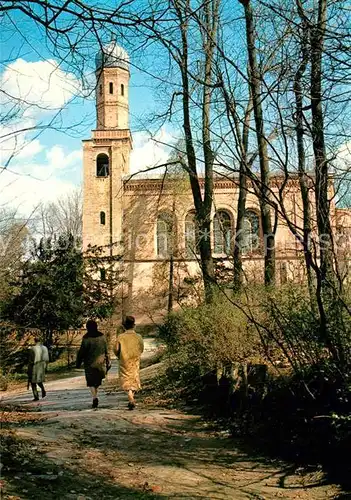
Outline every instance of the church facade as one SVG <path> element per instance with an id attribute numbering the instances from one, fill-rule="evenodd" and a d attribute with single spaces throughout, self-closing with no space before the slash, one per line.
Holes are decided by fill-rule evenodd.
<path id="1" fill-rule="evenodd" d="M 198 260 L 197 243 L 199 237 L 211 237 L 214 258 L 231 269 L 230 258 L 235 231 L 238 191 L 237 179 L 222 176 L 215 179 L 212 230 L 210 235 L 199 235 L 196 228 L 194 206 L 189 183 L 185 176 L 170 178 L 130 175 L 129 166 L 132 138 L 129 126 L 129 55 L 115 43 L 110 43 L 97 55 L 96 64 L 96 129 L 92 131 L 92 138 L 83 141 L 83 247 L 86 251 L 89 245 L 105 247 L 105 257 L 118 260 L 124 278 L 122 294 L 126 311 L 146 312 L 150 300 L 158 307 L 163 307 L 162 299 L 166 298 L 169 287 L 169 277 L 171 271 L 176 298 L 184 296 L 200 272 Z M 263 280 L 262 234 L 259 213 L 259 202 L 253 190 L 249 189 L 246 204 L 243 245 L 243 263 L 247 279 Z M 277 279 L 281 282 L 304 279 L 304 267 L 302 247 L 292 234 L 285 219 L 278 215 L 276 233 Z M 302 227 L 302 205 L 298 179 L 291 177 L 284 187 L 284 205 L 287 216 L 296 225 Z M 350 244 L 351 210 L 337 208 L 335 202 L 331 201 L 331 213 L 333 226 Z M 278 195 L 283 179 L 278 175 L 270 177 L 273 195 Z M 333 185 L 331 181 L 330 188 L 330 197 L 333 201 Z M 101 279 L 105 275 L 102 268 Z"/>

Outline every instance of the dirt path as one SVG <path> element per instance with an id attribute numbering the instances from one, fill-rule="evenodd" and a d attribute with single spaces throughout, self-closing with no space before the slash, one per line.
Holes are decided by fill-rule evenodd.
<path id="1" fill-rule="evenodd" d="M 107 390 L 101 389 L 99 410 L 90 409 L 91 402 L 84 377 L 79 375 L 47 384 L 48 397 L 38 403 L 28 402 L 29 393 L 8 394 L 2 400 L 2 405 L 15 404 L 30 411 L 11 423 L 11 412 L 4 414 L 4 419 L 10 421 L 10 431 L 4 430 L 4 443 L 8 445 L 7 454 L 4 458 L 4 499 L 69 499 L 73 500 L 114 499 L 239 499 L 319 499 L 336 498 L 338 490 L 335 486 L 314 486 L 320 479 L 319 475 L 300 476 L 281 464 L 267 461 L 258 457 L 251 458 L 239 448 L 235 441 L 225 434 L 211 431 L 199 416 L 184 414 L 178 411 L 152 408 L 141 403 L 135 411 L 129 412 L 126 408 L 126 396 L 122 393 L 112 393 Z M 150 368 L 145 368 L 142 372 L 145 377 L 150 373 Z M 113 383 L 115 366 L 109 384 Z"/>

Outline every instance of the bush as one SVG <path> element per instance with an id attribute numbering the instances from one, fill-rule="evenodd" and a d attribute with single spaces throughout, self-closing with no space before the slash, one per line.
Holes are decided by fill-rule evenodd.
<path id="1" fill-rule="evenodd" d="M 159 334 L 168 347 L 170 365 L 174 372 L 178 372 L 182 378 L 186 380 L 205 375 L 231 362 L 246 362 L 250 360 L 260 359 L 260 341 L 255 331 L 249 324 L 245 315 L 224 298 L 215 300 L 212 304 L 204 304 L 195 309 L 188 308 L 177 313 L 173 313 L 168 316 L 165 322 L 160 328 Z"/>
<path id="2" fill-rule="evenodd" d="M 340 375 L 328 362 L 323 362 L 318 365 L 312 367 L 304 373 L 303 379 L 295 374 L 288 376 L 272 379 L 269 390 L 265 398 L 257 404 L 248 406 L 246 418 L 236 413 L 232 414 L 232 428 L 234 433 L 240 433 L 244 432 L 253 438 L 256 446 L 261 446 L 264 450 L 299 464 L 321 464 L 331 476 L 331 480 L 347 485 L 351 476 L 351 463 L 348 452 L 351 448 L 351 407 L 350 386 L 345 381 L 345 377 Z M 243 422 L 249 424 L 244 427 Z"/>
<path id="3" fill-rule="evenodd" d="M 28 349 L 32 336 L 31 334 L 26 333 L 10 324 L 1 323 L 0 326 L 0 349 L 1 365 L 4 375 L 22 371 L 28 365 Z"/>
<path id="4" fill-rule="evenodd" d="M 350 360 L 351 332 L 351 323 L 348 309 L 342 305 L 328 307 L 328 343 L 323 333 L 324 326 L 310 300 L 307 289 L 301 285 L 288 286 L 270 290 L 246 289 L 245 296 L 235 297 L 236 305 L 224 298 L 209 305 L 203 305 L 195 309 L 187 309 L 169 316 L 160 330 L 160 335 L 167 344 L 170 363 L 169 373 L 185 386 L 191 381 L 192 395 L 204 402 L 211 413 L 219 417 L 229 416 L 233 432 L 253 436 L 256 446 L 260 443 L 267 449 L 288 459 L 309 464 L 323 464 L 328 471 L 342 473 L 346 478 L 351 476 L 351 466 L 348 458 L 351 447 L 351 364 Z M 254 364 L 271 361 L 270 373 L 263 392 L 254 377 L 247 376 L 248 384 L 244 389 L 239 385 L 233 395 L 231 381 L 222 377 L 220 381 L 214 372 L 220 366 L 231 362 Z M 349 297 L 342 297 L 346 304 L 350 303 Z"/>

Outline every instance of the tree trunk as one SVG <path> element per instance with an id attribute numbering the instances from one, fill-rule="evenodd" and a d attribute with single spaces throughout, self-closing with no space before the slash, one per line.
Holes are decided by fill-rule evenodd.
<path id="1" fill-rule="evenodd" d="M 320 268 L 318 277 L 317 298 L 321 319 L 320 324 L 321 337 L 329 348 L 333 355 L 343 366 L 346 362 L 347 356 L 345 352 L 346 345 L 344 339 L 339 336 L 343 330 L 341 306 L 336 286 L 337 282 L 337 276 L 334 266 L 333 236 L 330 217 L 330 209 L 328 196 L 329 178 L 329 167 L 325 144 L 322 82 L 323 78 L 323 59 L 324 42 L 327 20 L 327 0 L 318 0 L 318 16 L 317 23 L 311 28 L 311 102 L 312 124 L 312 137 L 315 162 L 316 188 L 315 193 L 317 222 L 319 241 Z"/>
<path id="2" fill-rule="evenodd" d="M 316 184 L 315 197 L 316 195 L 316 209 L 318 233 L 320 241 L 320 267 L 322 291 L 326 290 L 332 286 L 334 281 L 332 237 L 332 232 L 330 220 L 330 211 L 328 195 L 329 171 L 325 145 L 324 128 L 324 122 L 322 98 L 322 60 L 326 25 L 327 5 L 327 0 L 319 0 L 318 7 L 318 20 L 316 25 L 311 29 L 311 102 L 312 124 L 312 137 L 315 162 Z"/>
<path id="3" fill-rule="evenodd" d="M 306 173 L 306 159 L 304 141 L 304 127 L 303 104 L 303 98 L 302 79 L 306 70 L 308 62 L 308 26 L 303 21 L 302 25 L 301 44 L 301 54 L 302 58 L 294 78 L 294 88 L 296 112 L 295 114 L 296 132 L 298 159 L 298 166 L 299 182 L 302 201 L 303 215 L 303 245 L 306 268 L 307 279 L 311 305 L 313 310 L 315 309 L 315 290 L 313 282 L 312 266 L 313 262 L 310 244 L 311 232 L 311 209 L 309 197 L 309 182 Z"/>
<path id="4" fill-rule="evenodd" d="M 246 207 L 247 189 L 247 169 L 249 168 L 247 159 L 249 132 L 249 126 L 252 103 L 250 98 L 246 110 L 241 143 L 239 175 L 239 194 L 237 206 L 237 219 L 235 241 L 233 261 L 234 280 L 233 285 L 235 294 L 241 291 L 243 283 L 243 275 L 242 258 L 243 234 L 244 220 Z"/>
<path id="5" fill-rule="evenodd" d="M 254 112 L 256 133 L 259 157 L 260 169 L 260 187 L 259 192 L 261 216 L 261 220 L 264 243 L 264 280 L 266 287 L 275 284 L 275 236 L 273 233 L 271 217 L 269 179 L 269 163 L 267 145 L 265 137 L 262 105 L 261 101 L 260 74 L 257 63 L 255 40 L 255 33 L 253 17 L 253 13 L 250 0 L 238 0 L 244 7 L 245 13 L 247 46 L 249 63 L 249 78 Z"/>
<path id="6" fill-rule="evenodd" d="M 216 30 L 217 32 L 218 12 L 219 0 L 212 0 L 214 1 L 204 3 L 204 18 L 203 43 L 205 58 L 205 68 L 203 88 L 202 125 L 203 152 L 205 168 L 204 190 L 203 215 L 202 226 L 204 239 L 208 240 L 205 245 L 201 253 L 204 257 L 203 268 L 203 272 L 205 279 L 205 286 L 206 300 L 210 302 L 213 297 L 214 270 L 210 237 L 211 223 L 211 212 L 213 201 L 213 172 L 214 154 L 212 149 L 210 128 L 211 126 L 211 103 L 214 57 Z"/>
<path id="7" fill-rule="evenodd" d="M 190 182 L 199 230 L 199 245 L 200 257 L 205 293 L 205 297 L 206 301 L 211 302 L 213 293 L 214 275 L 214 269 L 212 256 L 210 232 L 210 211 L 205 211 L 201 193 L 200 181 L 197 174 L 195 150 L 194 150 L 190 120 L 189 99 L 189 91 L 187 71 L 185 69 L 182 73 L 183 83 L 183 98 L 184 130 L 189 173 Z M 209 182 L 205 187 L 209 188 Z"/>
<path id="8" fill-rule="evenodd" d="M 169 314 L 173 309 L 174 286 L 174 255 L 175 241 L 174 237 L 175 227 L 175 221 L 176 211 L 175 198 L 173 198 L 172 209 L 172 229 L 173 235 L 172 240 L 170 257 L 169 266 L 169 276 L 168 297 L 168 301 L 167 310 Z"/>
<path id="9" fill-rule="evenodd" d="M 215 282 L 210 233 L 211 225 L 211 212 L 213 197 L 213 155 L 210 136 L 210 119 L 211 89 L 213 57 L 214 45 L 212 37 L 217 24 L 218 18 L 215 11 L 213 20 L 209 10 L 209 3 L 206 8 L 205 21 L 208 32 L 204 35 L 207 39 L 204 45 L 207 49 L 205 57 L 205 78 L 203 96 L 203 123 L 202 127 L 204 160 L 205 164 L 204 199 L 202 199 L 200 181 L 197 174 L 197 167 L 195 151 L 193 141 L 190 114 L 190 93 L 188 73 L 188 33 L 187 14 L 184 18 L 181 9 L 185 7 L 180 3 L 175 2 L 177 13 L 180 23 L 182 42 L 182 54 L 180 64 L 182 79 L 183 117 L 183 123 L 189 176 L 199 230 L 199 244 L 201 267 L 205 292 L 205 300 L 210 303 L 213 298 L 213 286 Z M 214 24 L 209 26 L 210 21 Z"/>
<path id="10" fill-rule="evenodd" d="M 247 182 L 246 167 L 242 161 L 240 161 L 239 182 L 239 194 L 237 206 L 237 217 L 235 241 L 233 260 L 233 273 L 234 271 L 233 282 L 234 292 L 238 293 L 241 291 L 243 283 L 242 249 L 243 236 L 242 231 L 243 231 L 247 192 Z"/>
<path id="11" fill-rule="evenodd" d="M 169 268 L 169 283 L 168 300 L 168 304 L 167 309 L 168 313 L 172 312 L 173 308 L 173 304 L 174 288 L 173 284 L 174 276 L 174 264 L 173 251 L 170 257 Z"/>

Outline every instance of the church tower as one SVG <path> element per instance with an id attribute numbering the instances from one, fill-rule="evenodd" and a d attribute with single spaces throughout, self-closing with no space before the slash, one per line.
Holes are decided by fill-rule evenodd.
<path id="1" fill-rule="evenodd" d="M 129 106 L 128 102 L 129 84 L 129 57 L 126 51 L 115 43 L 111 42 L 100 50 L 96 57 L 96 129 L 92 131 L 92 138 L 83 142 L 83 251 L 90 245 L 105 246 L 105 256 L 117 255 L 120 251 L 120 245 L 122 234 L 122 212 L 123 176 L 129 173 L 129 162 L 131 147 L 131 136 L 129 128 Z"/>

